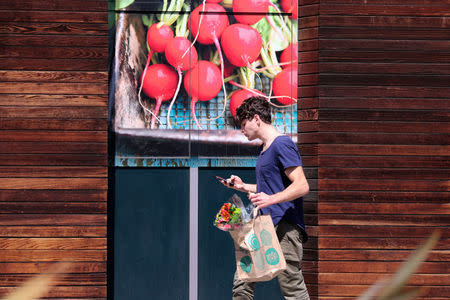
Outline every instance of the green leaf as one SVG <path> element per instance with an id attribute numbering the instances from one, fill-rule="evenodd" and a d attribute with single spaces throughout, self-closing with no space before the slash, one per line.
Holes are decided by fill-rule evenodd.
<path id="1" fill-rule="evenodd" d="M 127 7 L 132 4 L 135 0 L 116 0 L 116 10 L 119 10 Z"/>

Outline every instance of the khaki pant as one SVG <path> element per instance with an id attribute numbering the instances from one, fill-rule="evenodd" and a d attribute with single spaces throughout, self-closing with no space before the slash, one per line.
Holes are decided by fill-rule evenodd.
<path id="1" fill-rule="evenodd" d="M 297 226 L 282 220 L 275 228 L 283 253 L 285 257 L 287 266 L 286 270 L 281 273 L 277 276 L 281 291 L 286 300 L 310 300 L 302 273 L 301 264 L 303 255 L 302 234 L 300 230 Z M 233 300 L 250 300 L 254 298 L 255 283 L 242 281 L 237 278 L 237 271 L 234 276 L 233 289 Z"/>

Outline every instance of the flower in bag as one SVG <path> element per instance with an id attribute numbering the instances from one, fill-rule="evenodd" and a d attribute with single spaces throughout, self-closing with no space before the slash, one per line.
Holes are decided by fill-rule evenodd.
<path id="1" fill-rule="evenodd" d="M 217 214 L 216 217 L 214 224 L 217 227 L 222 230 L 228 231 L 228 230 L 239 227 L 242 223 L 241 213 L 241 209 L 230 203 L 225 203 L 221 208 Z"/>

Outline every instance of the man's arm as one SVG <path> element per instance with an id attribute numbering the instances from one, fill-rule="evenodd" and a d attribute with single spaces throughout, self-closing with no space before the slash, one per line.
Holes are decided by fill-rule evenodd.
<path id="1" fill-rule="evenodd" d="M 248 184 L 243 182 L 241 178 L 235 175 L 231 175 L 231 177 L 223 182 L 222 182 L 226 187 L 241 191 L 241 192 L 250 193 L 256 193 L 257 188 L 255 184 Z"/>
<path id="2" fill-rule="evenodd" d="M 263 208 L 275 204 L 294 200 L 305 195 L 309 192 L 309 186 L 301 166 L 296 166 L 294 167 L 290 167 L 285 170 L 285 173 L 290 180 L 291 180 L 291 184 L 284 190 L 278 193 L 272 195 L 268 195 L 264 193 L 259 193 L 249 196 L 249 198 L 254 205 L 258 206 L 258 208 Z"/>

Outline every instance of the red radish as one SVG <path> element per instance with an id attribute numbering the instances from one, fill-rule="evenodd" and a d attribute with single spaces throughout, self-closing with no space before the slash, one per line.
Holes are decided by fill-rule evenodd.
<path id="1" fill-rule="evenodd" d="M 293 104 L 297 102 L 297 90 L 298 86 L 297 85 L 298 81 L 296 69 L 291 67 L 285 69 L 277 74 L 273 81 L 273 92 L 277 101 L 284 105 L 289 105 Z"/>
<path id="2" fill-rule="evenodd" d="M 258 31 L 248 25 L 236 23 L 226 28 L 222 35 L 221 42 L 225 55 L 230 62 L 232 64 L 238 67 L 248 66 L 257 59 L 262 48 L 262 38 Z"/>
<path id="3" fill-rule="evenodd" d="M 219 39 L 222 33 L 229 24 L 228 18 L 225 9 L 221 5 L 213 3 L 205 3 L 203 12 L 203 5 L 200 5 L 195 8 L 190 15 L 188 23 L 189 30 L 190 30 L 193 36 L 199 36 L 197 38 L 200 43 L 207 45 L 215 43 L 215 39 Z M 201 24 L 199 23 L 201 18 Z"/>
<path id="4" fill-rule="evenodd" d="M 188 26 L 191 32 L 195 36 L 194 43 L 197 38 L 200 43 L 207 45 L 215 43 L 220 59 L 221 65 L 220 69 L 221 77 L 220 83 L 221 82 L 224 94 L 225 103 L 222 111 L 218 118 L 225 112 L 225 109 L 227 96 L 224 79 L 224 61 L 219 40 L 222 34 L 229 24 L 228 16 L 225 10 L 221 5 L 214 3 L 205 3 L 200 5 L 193 10 L 189 17 Z"/>
<path id="5" fill-rule="evenodd" d="M 286 49 L 284 49 L 280 57 L 280 60 L 282 68 L 293 67 L 297 65 L 298 61 L 298 43 L 294 43 L 289 45 Z"/>
<path id="6" fill-rule="evenodd" d="M 191 110 L 193 118 L 199 129 L 202 129 L 196 117 L 195 110 L 195 105 L 198 100 L 203 101 L 208 101 L 217 96 L 222 86 L 222 80 L 221 73 L 218 67 L 214 64 L 208 61 L 201 60 L 195 67 L 187 71 L 185 75 L 184 82 L 184 87 L 186 91 L 191 98 Z"/>
<path id="7" fill-rule="evenodd" d="M 165 55 L 168 62 L 176 69 L 180 68 L 181 71 L 185 71 L 193 67 L 197 64 L 198 58 L 197 50 L 193 47 L 191 47 L 191 43 L 186 37 L 177 36 L 168 42 L 165 51 Z M 183 55 L 187 49 L 188 51 L 187 55 L 183 56 Z"/>
<path id="8" fill-rule="evenodd" d="M 147 32 L 147 43 L 151 51 L 159 53 L 163 53 L 168 42 L 174 38 L 174 34 L 171 28 L 167 25 L 161 22 L 151 25 Z"/>
<path id="9" fill-rule="evenodd" d="M 285 13 L 293 13 L 289 17 L 294 20 L 297 20 L 298 16 L 298 1 L 296 0 L 281 0 L 281 7 Z"/>
<path id="10" fill-rule="evenodd" d="M 165 50 L 165 55 L 168 62 L 177 70 L 178 76 L 178 82 L 177 87 L 172 100 L 168 108 L 167 117 L 167 124 L 169 128 L 171 128 L 170 115 L 172 108 L 178 94 L 181 84 L 182 79 L 182 75 L 181 71 L 185 71 L 195 67 L 198 61 L 198 54 L 195 48 L 191 47 L 191 43 L 186 37 L 177 36 L 167 43 Z"/>
<path id="11" fill-rule="evenodd" d="M 148 67 L 146 71 L 141 78 L 141 87 L 145 94 L 151 98 L 156 99 L 156 104 L 153 114 L 152 112 L 151 128 L 154 128 L 156 117 L 159 111 L 162 102 L 168 100 L 172 98 L 176 90 L 177 84 L 177 74 L 174 69 L 167 65 L 163 64 L 155 64 Z"/>
<path id="12" fill-rule="evenodd" d="M 247 99 L 253 96 L 257 96 L 258 95 L 263 96 L 265 95 L 261 92 L 257 90 L 251 89 L 253 90 L 240 89 L 242 90 L 238 90 L 233 93 L 230 99 L 230 111 L 234 119 L 236 119 L 236 111 L 239 106 Z"/>
<path id="13" fill-rule="evenodd" d="M 234 15 L 237 21 L 243 24 L 253 25 L 263 18 L 268 11 L 269 7 L 271 3 L 270 0 L 233 0 L 232 7 L 233 12 L 238 14 Z"/>

